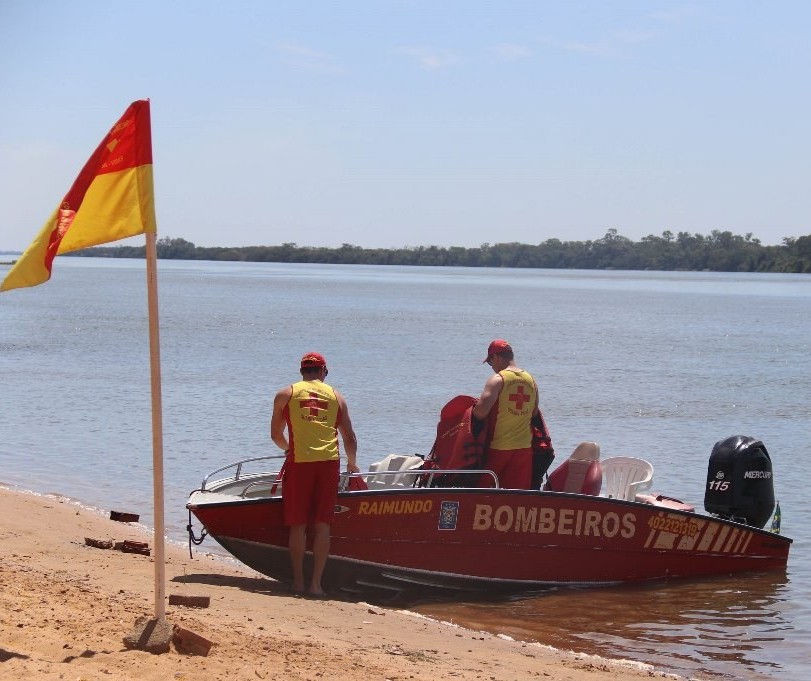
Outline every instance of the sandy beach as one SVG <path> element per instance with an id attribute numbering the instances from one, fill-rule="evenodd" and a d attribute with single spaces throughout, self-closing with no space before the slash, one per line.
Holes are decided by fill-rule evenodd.
<path id="1" fill-rule="evenodd" d="M 359 602 L 301 599 L 288 594 L 284 585 L 228 561 L 196 552 L 193 559 L 182 547 L 166 546 L 166 598 L 209 596 L 208 608 L 167 605 L 166 622 L 214 642 L 207 655 L 182 652 L 173 644 L 168 652 L 157 654 L 126 648 L 123 638 L 134 631 L 137 619 L 154 615 L 154 565 L 152 556 L 87 546 L 84 538 L 152 542 L 152 536 L 135 524 L 121 523 L 58 496 L 40 496 L 0 487 L 0 540 L 3 548 L 0 575 L 0 679 L 143 679 L 246 680 L 267 679 L 428 680 L 443 679 L 498 681 L 537 679 L 592 681 L 643 678 L 674 678 L 641 664 L 592 657 L 467 630 L 405 612 Z"/>

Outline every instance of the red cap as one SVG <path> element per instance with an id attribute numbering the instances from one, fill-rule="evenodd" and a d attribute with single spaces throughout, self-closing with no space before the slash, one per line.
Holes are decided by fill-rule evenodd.
<path id="1" fill-rule="evenodd" d="M 326 367 L 326 361 L 322 354 L 314 352 L 308 352 L 301 358 L 301 369 L 309 368 Z"/>
<path id="2" fill-rule="evenodd" d="M 486 363 L 493 355 L 501 353 L 507 350 L 511 350 L 511 346 L 506 340 L 500 339 L 494 339 L 490 344 L 488 348 L 488 352 L 487 356 L 483 362 Z"/>

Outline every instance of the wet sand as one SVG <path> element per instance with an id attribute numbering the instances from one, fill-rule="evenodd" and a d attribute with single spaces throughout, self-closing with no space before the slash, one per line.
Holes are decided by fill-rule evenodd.
<path id="1" fill-rule="evenodd" d="M 301 599 L 288 593 L 286 586 L 230 561 L 196 552 L 192 559 L 184 548 L 166 545 L 166 597 L 210 597 L 208 608 L 166 605 L 166 621 L 214 643 L 206 655 L 184 653 L 173 643 L 167 653 L 155 654 L 124 646 L 124 637 L 134 632 L 137 619 L 154 617 L 154 557 L 88 546 L 84 538 L 152 542 L 153 538 L 137 525 L 117 522 L 56 495 L 40 496 L 0 487 L 0 539 L 3 555 L 0 570 L 0 679 L 127 679 L 248 680 L 280 678 L 291 680 L 343 679 L 355 681 L 390 680 L 433 681 L 437 679 L 512 681 L 519 679 L 547 679 L 575 681 L 601 681 L 643 678 L 675 678 L 633 661 L 612 661 L 464 629 L 409 613 L 360 602 Z"/>

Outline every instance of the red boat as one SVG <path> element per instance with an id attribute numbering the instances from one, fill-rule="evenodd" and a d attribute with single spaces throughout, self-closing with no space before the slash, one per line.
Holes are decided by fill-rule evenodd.
<path id="1" fill-rule="evenodd" d="M 604 585 L 676 578 L 691 578 L 785 569 L 792 540 L 779 535 L 779 509 L 770 531 L 762 529 L 774 509 L 770 460 L 761 442 L 738 436 L 717 443 L 710 460 L 704 514 L 673 498 L 643 493 L 650 484 L 653 467 L 626 465 L 643 460 L 623 460 L 622 475 L 612 475 L 612 459 L 599 460 L 597 443 L 586 443 L 549 475 L 544 490 L 501 489 L 492 472 L 477 470 L 427 470 L 421 457 L 391 456 L 372 466 L 369 473 L 344 476 L 332 528 L 331 550 L 323 582 L 327 590 L 398 595 L 404 592 L 527 591 L 552 585 Z M 187 507 L 199 520 L 207 533 L 236 558 L 261 573 L 284 582 L 291 578 L 278 470 L 250 472 L 249 468 L 282 463 L 276 458 L 246 459 L 210 474 L 188 500 Z M 458 486 L 491 475 L 493 487 Z M 435 487 L 443 476 L 457 486 Z M 208 479 L 227 472 L 227 476 L 212 482 Z M 594 470 L 599 472 L 600 484 L 595 484 Z"/>

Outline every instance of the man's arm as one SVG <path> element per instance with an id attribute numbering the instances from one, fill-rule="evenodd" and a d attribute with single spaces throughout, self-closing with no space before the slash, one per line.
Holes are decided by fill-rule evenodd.
<path id="1" fill-rule="evenodd" d="M 346 403 L 343 397 L 336 391 L 336 395 L 341 411 L 341 418 L 337 427 L 342 439 L 347 459 L 347 465 L 346 470 L 350 473 L 359 473 L 360 469 L 357 465 L 357 439 L 351 421 Z"/>
<path id="2" fill-rule="evenodd" d="M 285 435 L 285 430 L 286 422 L 284 416 L 284 410 L 288 403 L 292 395 L 292 386 L 287 386 L 279 391 L 274 398 L 273 410 L 270 425 L 270 436 L 273 442 L 281 449 L 285 451 L 289 450 L 289 443 Z"/>
<path id="3" fill-rule="evenodd" d="M 478 420 L 482 420 L 486 419 L 497 400 L 503 385 L 503 379 L 499 374 L 495 374 L 489 378 L 477 403 L 474 407 L 472 413 L 473 417 Z"/>

